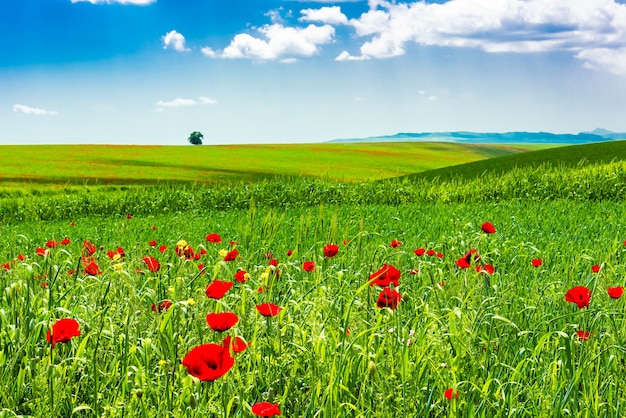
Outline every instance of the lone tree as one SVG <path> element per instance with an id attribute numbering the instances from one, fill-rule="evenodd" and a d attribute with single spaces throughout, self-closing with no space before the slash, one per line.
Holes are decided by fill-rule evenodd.
<path id="1" fill-rule="evenodd" d="M 203 134 L 199 132 L 195 131 L 191 133 L 188 139 L 189 143 L 193 145 L 202 145 Z"/>

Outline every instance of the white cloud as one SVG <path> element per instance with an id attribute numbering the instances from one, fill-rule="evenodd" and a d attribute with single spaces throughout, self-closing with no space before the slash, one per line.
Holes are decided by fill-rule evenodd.
<path id="1" fill-rule="evenodd" d="M 247 58 L 261 60 L 280 60 L 313 56 L 319 52 L 318 46 L 332 42 L 336 30 L 330 25 L 317 26 L 312 24 L 304 28 L 288 27 L 276 23 L 269 25 L 265 25 L 257 30 L 265 39 L 255 37 L 246 33 L 237 34 L 221 54 L 222 58 Z"/>
<path id="2" fill-rule="evenodd" d="M 29 115 L 44 116 L 53 116 L 59 113 L 55 111 L 44 110 L 46 109 L 37 108 L 19 104 L 13 104 L 13 112 L 20 113 Z"/>
<path id="3" fill-rule="evenodd" d="M 156 2 L 156 0 L 71 0 L 71 3 L 86 2 L 93 4 L 112 4 L 133 5 L 148 5 Z"/>
<path id="4" fill-rule="evenodd" d="M 387 58 L 405 54 L 407 44 L 477 48 L 490 53 L 525 53 L 555 51 L 570 51 L 590 67 L 603 68 L 618 74 L 623 74 L 624 49 L 626 45 L 626 5 L 618 0 L 451 0 L 441 4 L 418 1 L 403 3 L 381 0 L 369 0 L 370 9 L 358 18 L 349 21 L 357 36 L 370 38 L 361 43 L 359 56 L 343 52 L 336 60 L 375 58 Z"/>
<path id="5" fill-rule="evenodd" d="M 157 110 L 163 110 L 167 108 L 189 107 L 199 105 L 213 105 L 218 102 L 214 99 L 210 98 L 201 96 L 196 100 L 194 99 L 178 98 L 168 101 L 158 101 L 154 104 L 157 106 Z"/>
<path id="6" fill-rule="evenodd" d="M 166 49 L 170 48 L 176 51 L 181 52 L 190 51 L 185 45 L 185 39 L 183 35 L 179 33 L 175 30 L 172 30 L 162 37 L 163 43 L 163 48 Z"/>
<path id="7" fill-rule="evenodd" d="M 206 56 L 209 57 L 213 58 L 217 56 L 216 52 L 211 48 L 207 46 L 201 48 L 201 53 Z"/>
<path id="8" fill-rule="evenodd" d="M 337 61 L 356 61 L 370 59 L 370 57 L 363 55 L 358 56 L 354 56 L 350 55 L 351 54 L 344 50 L 334 59 Z"/>
<path id="9" fill-rule="evenodd" d="M 348 24 L 348 20 L 346 16 L 341 12 L 341 8 L 338 6 L 333 6 L 331 7 L 323 7 L 319 9 L 304 9 L 299 12 L 303 15 L 299 20 L 302 21 L 318 22 L 333 25 L 339 25 Z"/>

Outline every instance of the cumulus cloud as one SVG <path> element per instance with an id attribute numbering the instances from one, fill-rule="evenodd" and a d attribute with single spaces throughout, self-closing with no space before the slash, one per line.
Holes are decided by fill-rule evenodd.
<path id="1" fill-rule="evenodd" d="M 190 51 L 185 45 L 185 39 L 183 35 L 179 33 L 175 30 L 172 30 L 162 37 L 163 43 L 163 48 L 166 49 L 170 48 L 176 51 L 181 52 Z"/>
<path id="2" fill-rule="evenodd" d="M 201 53 L 206 56 L 209 57 L 213 58 L 217 56 L 217 53 L 211 48 L 207 46 L 201 48 Z"/>
<path id="3" fill-rule="evenodd" d="M 318 22 L 333 25 L 341 25 L 348 24 L 348 18 L 341 12 L 341 8 L 338 6 L 334 6 L 330 7 L 322 7 L 319 9 L 304 9 L 299 12 L 303 15 L 299 20 L 301 21 Z"/>
<path id="4" fill-rule="evenodd" d="M 188 107 L 200 105 L 213 105 L 217 103 L 217 100 L 207 97 L 202 96 L 197 99 L 176 98 L 172 100 L 168 101 L 163 101 L 161 100 L 156 102 L 157 110 L 164 110 L 167 108 L 171 108 Z"/>
<path id="5" fill-rule="evenodd" d="M 71 0 L 71 3 L 87 2 L 93 4 L 112 4 L 133 5 L 148 5 L 156 2 L 156 0 Z"/>
<path id="6" fill-rule="evenodd" d="M 311 24 L 304 28 L 292 27 L 286 27 L 281 24 L 276 23 L 269 25 L 264 25 L 257 30 L 262 37 L 255 37 L 246 33 L 237 34 L 230 43 L 222 52 L 220 56 L 224 58 L 247 58 L 261 60 L 285 60 L 289 62 L 298 57 L 309 57 L 319 53 L 319 46 L 333 41 L 335 30 L 331 25 L 318 26 Z"/>
<path id="7" fill-rule="evenodd" d="M 450 0 L 444 3 L 428 3 L 423 1 L 403 2 L 380 0 L 370 0 L 368 11 L 348 22 L 354 29 L 357 36 L 366 39 L 361 44 L 358 55 L 344 51 L 335 59 L 340 60 L 393 57 L 405 54 L 407 45 L 413 43 L 424 45 L 475 48 L 491 53 L 525 53 L 555 51 L 569 51 L 589 67 L 608 69 L 617 74 L 623 74 L 626 43 L 626 5 L 620 0 L 513 0 Z"/>
<path id="8" fill-rule="evenodd" d="M 53 116 L 59 113 L 55 111 L 46 110 L 41 108 L 32 107 L 20 104 L 13 104 L 13 112 L 20 113 L 28 115 L 45 116 Z"/>

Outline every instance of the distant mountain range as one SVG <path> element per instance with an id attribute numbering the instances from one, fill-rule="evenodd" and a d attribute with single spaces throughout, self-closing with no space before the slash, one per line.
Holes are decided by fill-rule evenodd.
<path id="1" fill-rule="evenodd" d="M 336 139 L 329 142 L 441 142 L 457 142 L 475 144 L 514 144 L 518 143 L 531 144 L 579 144 L 608 141 L 619 139 L 626 139 L 626 133 L 618 133 L 599 128 L 592 131 L 575 134 L 557 134 L 546 132 L 523 132 L 489 133 L 459 131 L 449 132 L 399 133 L 393 135 L 377 136 L 364 138 L 344 139 Z"/>

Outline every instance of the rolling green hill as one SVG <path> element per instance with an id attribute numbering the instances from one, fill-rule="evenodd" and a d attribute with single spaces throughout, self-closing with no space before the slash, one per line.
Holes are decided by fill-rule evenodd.
<path id="1" fill-rule="evenodd" d="M 485 160 L 472 162 L 425 171 L 404 176 L 408 179 L 423 180 L 431 180 L 435 179 L 448 180 L 455 178 L 471 179 L 486 174 L 506 173 L 516 168 L 533 168 L 548 164 L 555 166 L 573 167 L 582 164 L 608 163 L 612 161 L 626 160 L 626 140 L 620 141 L 611 141 L 559 147 L 539 150 L 511 155 L 507 155 Z"/>
<path id="2" fill-rule="evenodd" d="M 232 181 L 244 181 L 251 182 L 281 176 L 318 178 L 346 182 L 366 181 L 387 178 L 537 149 L 538 146 L 502 145 L 479 145 L 444 143 L 387 143 L 333 144 L 316 144 L 254 145 L 207 146 L 198 147 L 180 146 L 53 145 L 25 146 L 0 146 L 0 155 L 4 156 L 0 169 L 0 188 L 18 188 L 25 184 L 29 187 L 45 187 L 82 184 L 97 185 L 119 185 L 198 182 L 221 183 Z"/>

